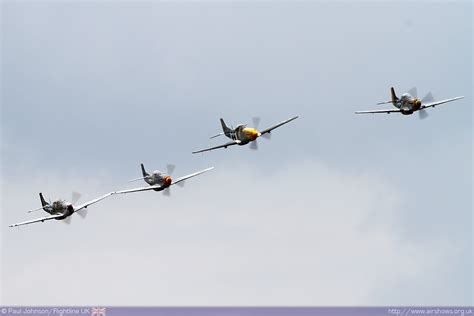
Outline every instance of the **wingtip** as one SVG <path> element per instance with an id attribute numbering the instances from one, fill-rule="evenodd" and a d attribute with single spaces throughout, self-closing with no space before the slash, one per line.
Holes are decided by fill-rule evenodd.
<path id="1" fill-rule="evenodd" d="M 202 170 L 202 173 L 210 171 L 214 169 L 214 167 L 209 167 L 207 168 Z"/>

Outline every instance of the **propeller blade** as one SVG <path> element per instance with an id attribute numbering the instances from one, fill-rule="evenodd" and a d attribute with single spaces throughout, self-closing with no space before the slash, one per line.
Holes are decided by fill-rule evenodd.
<path id="1" fill-rule="evenodd" d="M 430 92 L 421 100 L 422 104 L 424 104 L 429 103 L 434 101 L 434 100 L 433 96 L 431 92 Z"/>
<path id="2" fill-rule="evenodd" d="M 427 118 L 429 116 L 428 112 L 424 109 L 422 109 L 418 111 L 419 115 L 419 119 L 422 119 L 420 120 Z"/>
<path id="3" fill-rule="evenodd" d="M 255 140 L 251 142 L 250 145 L 250 149 L 254 150 L 258 150 L 258 144 L 257 140 Z"/>
<path id="4" fill-rule="evenodd" d="M 172 175 L 172 174 L 174 171 L 176 166 L 173 164 L 167 164 L 167 173 L 168 175 Z"/>
<path id="5" fill-rule="evenodd" d="M 85 219 L 88 213 L 88 211 L 85 207 L 84 209 L 79 210 L 81 211 L 76 212 L 81 218 Z"/>
<path id="6" fill-rule="evenodd" d="M 164 195 L 169 197 L 171 194 L 170 188 L 169 187 L 165 189 L 164 188 L 163 193 Z"/>
<path id="7" fill-rule="evenodd" d="M 71 216 L 70 216 L 66 217 L 66 218 L 62 220 L 62 222 L 68 225 L 71 223 Z"/>
<path id="8" fill-rule="evenodd" d="M 417 96 L 417 89 L 418 88 L 415 87 L 411 88 L 409 91 L 408 89 L 408 93 L 412 96 L 416 98 Z"/>
<path id="9" fill-rule="evenodd" d="M 271 138 L 271 133 L 269 132 L 267 133 L 266 133 L 262 135 L 260 135 L 266 139 L 270 140 Z"/>
<path id="10" fill-rule="evenodd" d="M 253 126 L 256 129 L 258 129 L 259 124 L 261 119 L 259 118 L 261 117 L 254 117 L 252 118 Z"/>
<path id="11" fill-rule="evenodd" d="M 72 193 L 71 202 L 72 204 L 76 204 L 78 202 L 82 195 L 78 192 L 73 191 Z"/>
<path id="12" fill-rule="evenodd" d="M 177 185 L 181 187 L 184 187 L 185 185 L 185 181 L 180 181 L 182 182 L 178 182 Z"/>

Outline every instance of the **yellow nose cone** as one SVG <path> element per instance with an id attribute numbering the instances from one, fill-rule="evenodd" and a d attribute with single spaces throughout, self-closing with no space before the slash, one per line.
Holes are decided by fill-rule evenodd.
<path id="1" fill-rule="evenodd" d="M 252 128 L 246 128 L 245 131 L 246 134 L 249 139 L 254 140 L 258 137 L 260 136 L 260 134 L 256 129 Z"/>

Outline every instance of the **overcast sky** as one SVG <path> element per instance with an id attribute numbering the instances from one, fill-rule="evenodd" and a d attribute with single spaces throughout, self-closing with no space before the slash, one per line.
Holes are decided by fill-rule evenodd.
<path id="1" fill-rule="evenodd" d="M 49 2 L 1 2 L 1 134 L 1 243 L 1 304 L 46 305 L 389 305 L 404 304 L 431 305 L 473 304 L 472 175 L 472 3 L 468 1 L 438 2 L 238 2 Z M 185 188 L 174 187 L 170 198 L 154 191 L 113 197 L 91 207 L 85 220 L 75 215 L 70 226 L 54 221 L 10 230 L 7 225 L 45 214 L 25 212 L 40 205 L 38 191 L 50 198 L 69 198 L 73 190 L 83 193 L 83 202 L 112 190 L 128 187 L 127 179 L 139 177 L 141 161 L 149 170 L 164 169 L 167 163 L 176 163 L 176 177 L 210 166 L 216 170 L 188 181 Z M 225 142 L 225 138 L 208 139 L 220 131 L 220 116 L 233 126 L 260 115 L 262 129 L 297 114 L 301 118 L 273 132 L 271 140 L 260 139 L 258 152 L 239 146 L 194 156 L 191 151 Z M 383 108 L 374 104 L 388 99 L 391 85 L 400 94 L 416 85 L 420 97 L 431 91 L 436 99 L 465 95 L 464 99 L 430 110 L 428 119 L 393 114 L 358 116 L 353 111 Z"/>

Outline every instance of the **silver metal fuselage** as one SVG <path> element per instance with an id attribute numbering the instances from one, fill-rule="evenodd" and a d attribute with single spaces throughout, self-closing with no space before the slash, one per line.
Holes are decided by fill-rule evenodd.
<path id="1" fill-rule="evenodd" d="M 401 110 L 401 114 L 405 115 L 409 115 L 420 109 L 421 105 L 421 101 L 416 98 L 412 96 L 408 93 L 404 93 L 397 102 L 394 102 L 393 105 Z"/>
<path id="2" fill-rule="evenodd" d="M 74 213 L 74 208 L 72 204 L 64 200 L 56 200 L 58 201 L 54 201 L 52 204 L 44 205 L 43 210 L 52 215 L 58 215 L 62 214 L 64 216 L 56 218 L 56 220 L 60 220 L 64 219 L 68 217 Z"/>
<path id="3" fill-rule="evenodd" d="M 239 124 L 236 128 L 225 134 L 227 137 L 235 141 L 239 141 L 239 145 L 245 145 L 252 141 L 253 141 L 257 138 L 259 134 L 257 130 L 253 128 L 250 128 L 243 124 Z"/>
<path id="4" fill-rule="evenodd" d="M 170 186 L 172 181 L 171 177 L 170 176 L 163 173 L 158 170 L 156 170 L 144 179 L 147 184 L 152 185 L 160 185 L 160 187 L 153 190 L 157 191 L 161 191 Z"/>

